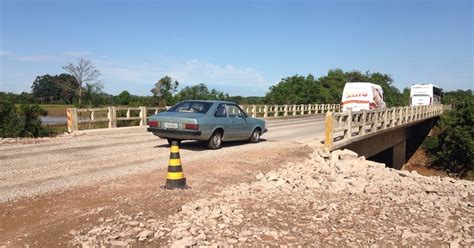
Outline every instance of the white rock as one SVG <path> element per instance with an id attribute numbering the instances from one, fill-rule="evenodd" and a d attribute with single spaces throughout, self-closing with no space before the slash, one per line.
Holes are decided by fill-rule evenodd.
<path id="1" fill-rule="evenodd" d="M 345 149 L 339 153 L 339 159 L 345 161 L 350 160 L 357 159 L 358 155 L 358 154 L 350 150 L 346 149 Z"/>
<path id="2" fill-rule="evenodd" d="M 190 237 L 187 237 L 182 239 L 174 241 L 170 246 L 172 248 L 178 248 L 189 247 L 197 244 L 197 242 L 194 238 Z"/>

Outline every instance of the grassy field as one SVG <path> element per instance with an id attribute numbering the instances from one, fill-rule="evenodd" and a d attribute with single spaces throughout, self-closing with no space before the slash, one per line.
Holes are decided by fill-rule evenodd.
<path id="1" fill-rule="evenodd" d="M 65 117 L 66 115 L 66 109 L 74 107 L 73 105 L 68 105 L 50 104 L 42 104 L 39 106 L 47 111 L 48 111 L 48 116 L 55 117 Z"/>

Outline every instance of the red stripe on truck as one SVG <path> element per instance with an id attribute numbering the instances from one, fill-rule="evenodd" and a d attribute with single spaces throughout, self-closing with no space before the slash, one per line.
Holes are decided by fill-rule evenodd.
<path id="1" fill-rule="evenodd" d="M 344 104 L 343 105 L 345 104 L 352 103 L 370 103 L 370 101 L 364 100 L 347 100 L 349 101 L 345 101 L 340 104 Z"/>

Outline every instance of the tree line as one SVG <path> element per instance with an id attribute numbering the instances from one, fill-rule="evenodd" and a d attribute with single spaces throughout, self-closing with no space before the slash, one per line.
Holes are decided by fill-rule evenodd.
<path id="1" fill-rule="evenodd" d="M 265 97 L 264 102 L 272 104 L 307 104 L 314 103 L 335 104 L 340 103 L 344 86 L 346 82 L 369 82 L 377 84 L 381 86 L 384 92 L 384 99 L 388 107 L 407 105 L 409 100 L 409 90 L 407 87 L 402 93 L 392 84 L 393 80 L 390 75 L 377 72 L 373 73 L 367 72 L 363 73 L 357 70 L 346 72 L 340 69 L 330 70 L 326 75 L 316 79 L 312 74 L 306 76 L 296 75 L 285 78 L 275 85 L 271 86 Z"/>
<path id="2" fill-rule="evenodd" d="M 393 84 L 393 80 L 390 75 L 377 72 L 344 71 L 340 69 L 330 70 L 326 75 L 316 78 L 311 74 L 306 76 L 295 75 L 281 79 L 278 83 L 270 87 L 265 96 L 244 97 L 240 96 L 232 96 L 227 93 L 214 89 L 209 89 L 206 84 L 202 83 L 184 87 L 178 91 L 180 83 L 168 76 L 164 76 L 155 83 L 150 90 L 153 96 L 136 96 L 125 90 L 117 95 L 109 94 L 103 91 L 103 86 L 99 79 L 101 72 L 95 68 L 89 60 L 80 59 L 77 64 L 70 63 L 64 67 L 65 73 L 57 75 L 43 75 L 36 77 L 32 84 L 30 93 L 24 92 L 20 94 L 0 92 L 0 96 L 16 103 L 63 104 L 74 104 L 79 107 L 94 107 L 106 105 L 153 106 L 172 105 L 180 101 L 193 99 L 222 100 L 234 101 L 240 104 L 300 104 L 319 103 L 324 104 L 339 103 L 341 99 L 343 88 L 346 82 L 370 82 L 381 85 L 384 91 L 385 101 L 389 107 L 407 105 L 409 98 L 409 89 L 405 88 L 401 93 Z"/>
<path id="3" fill-rule="evenodd" d="M 0 92 L 0 98 L 16 104 L 73 104 L 79 107 L 92 107 L 116 105 L 141 106 L 170 106 L 180 101 L 193 99 L 210 100 L 223 100 L 232 101 L 242 104 L 308 104 L 312 103 L 325 104 L 335 104 L 340 103 L 345 82 L 370 82 L 380 85 L 384 91 L 384 99 L 388 107 L 408 105 L 410 89 L 406 88 L 401 91 L 394 86 L 392 77 L 388 74 L 377 72 L 344 71 L 340 69 L 329 70 L 327 74 L 316 79 L 311 73 L 306 76 L 294 75 L 282 79 L 276 84 L 270 87 L 265 96 L 252 96 L 248 97 L 238 96 L 232 96 L 225 92 L 214 89 L 210 89 L 203 83 L 183 87 L 178 91 L 180 83 L 169 76 L 164 76 L 152 85 L 150 92 L 153 96 L 143 96 L 133 95 L 125 89 L 117 95 L 109 94 L 103 91 L 103 85 L 100 80 L 101 72 L 89 60 L 79 59 L 76 64 L 70 63 L 63 67 L 65 72 L 58 75 L 38 75 L 31 85 L 31 92 L 23 92 L 19 94 Z M 449 94 L 445 95 L 444 102 L 456 100 L 449 98 Z"/>

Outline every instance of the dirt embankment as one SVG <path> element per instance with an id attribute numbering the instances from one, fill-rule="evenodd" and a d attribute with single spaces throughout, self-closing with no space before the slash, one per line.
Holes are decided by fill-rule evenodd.
<path id="1" fill-rule="evenodd" d="M 76 187 L 61 181 L 59 189 L 54 187 L 34 196 L 0 204 L 0 245 L 11 247 L 43 247 L 72 246 L 71 241 L 75 235 L 102 223 L 110 223 L 121 215 L 153 216 L 156 220 L 163 220 L 179 211 L 182 205 L 196 200 L 209 198 L 226 187 L 244 182 L 250 182 L 258 171 L 267 171 L 284 166 L 289 161 L 302 162 L 313 151 L 307 146 L 292 142 L 278 142 L 264 141 L 260 144 L 230 143 L 218 151 L 210 151 L 198 144 L 192 143 L 182 145 L 181 154 L 185 175 L 191 189 L 186 191 L 170 191 L 161 189 L 165 182 L 169 150 L 168 146 L 162 142 L 156 147 L 157 138 L 146 139 L 139 132 L 135 138 L 125 134 L 115 134 L 104 140 L 103 136 L 75 137 L 77 144 L 68 146 L 77 147 L 86 145 L 87 140 L 100 146 L 85 159 L 80 151 L 76 153 L 81 159 L 79 164 L 61 164 L 68 157 L 58 154 L 47 159 L 43 165 L 51 166 L 51 161 L 75 172 L 60 170 L 62 178 L 69 178 L 73 181 L 77 179 L 74 175 L 83 175 L 95 180 L 77 181 L 82 183 Z M 67 148 L 62 139 L 35 145 L 33 151 Z M 29 168 L 34 168 L 34 164 L 41 165 L 41 161 L 29 161 L 28 157 L 18 168 L 18 174 L 35 176 Z M 122 156 L 114 147 L 106 147 L 111 142 L 120 142 L 124 139 L 135 144 L 124 148 Z M 2 147 L 10 151 L 11 159 L 22 159 L 22 155 L 14 152 L 17 145 Z M 117 174 L 106 165 L 115 163 L 125 164 L 120 169 L 121 173 Z M 86 165 L 87 161 L 95 161 L 97 158 L 106 163 Z M 20 179 L 29 186 L 37 183 L 29 181 L 29 176 Z M 37 178 L 44 178 L 49 174 L 42 172 Z M 98 176 L 107 172 L 109 176 L 103 178 Z M 133 162 L 150 158 L 149 162 Z M 140 154 L 140 156 L 125 156 L 128 154 Z M 116 178 L 112 180 L 106 179 L 111 176 Z M 27 170 L 20 169 L 26 166 Z"/>
<path id="2" fill-rule="evenodd" d="M 319 149 L 308 159 L 302 162 L 290 163 L 280 169 L 273 170 L 267 173 L 256 173 L 256 181 L 230 186 L 216 195 L 207 197 L 182 205 L 181 211 L 164 219 L 158 218 L 156 214 L 139 212 L 131 214 L 117 213 L 110 219 L 103 219 L 99 224 L 89 228 L 75 231 L 69 244 L 83 246 L 100 244 L 122 246 L 133 244 L 149 245 L 166 244 L 173 247 L 234 244 L 238 246 L 279 245 L 328 246 L 364 246 L 376 244 L 382 246 L 409 245 L 420 246 L 474 246 L 474 183 L 450 178 L 430 177 L 422 176 L 415 172 L 398 171 L 387 168 L 382 164 L 368 161 L 349 151 L 336 151 L 330 154 Z"/>

